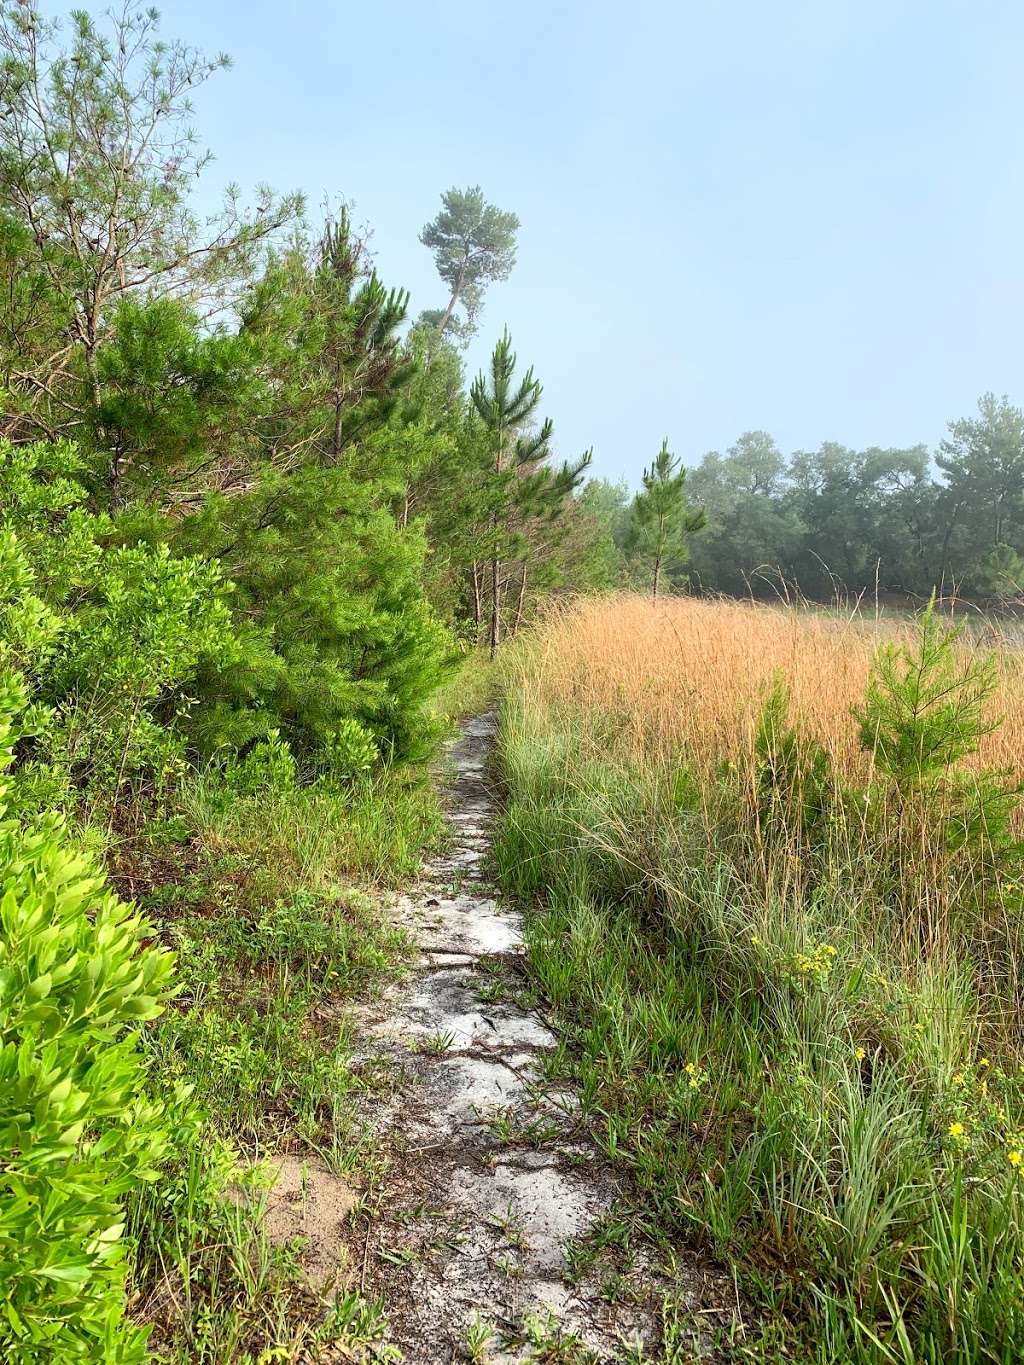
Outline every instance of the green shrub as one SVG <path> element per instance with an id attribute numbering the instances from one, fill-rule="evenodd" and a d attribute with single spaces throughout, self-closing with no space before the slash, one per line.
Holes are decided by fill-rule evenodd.
<path id="1" fill-rule="evenodd" d="M 126 1362 L 144 1359 L 145 1332 L 124 1322 L 123 1199 L 140 1182 L 151 1179 L 171 1140 L 163 1104 L 148 1098 L 137 1033 L 139 1023 L 156 1015 L 167 996 L 172 959 L 166 952 L 142 945 L 148 930 L 133 910 L 108 891 L 91 863 L 68 849 L 60 823 L 52 817 L 26 832 L 0 806 L 0 1145 L 6 1155 L 0 1171 L 0 1355 L 7 1362 L 50 1361 Z M 0 763 L 9 765 L 16 720 L 28 701 L 25 682 L 10 673 L 0 687 Z"/>
<path id="2" fill-rule="evenodd" d="M 270 731 L 266 739 L 258 743 L 241 758 L 230 757 L 224 771 L 225 786 L 229 792 L 240 795 L 251 795 L 270 789 L 285 791 L 295 788 L 297 777 L 297 766 L 289 745 L 280 736 L 280 732 L 275 729 Z"/>
<path id="3" fill-rule="evenodd" d="M 109 516 L 87 511 L 82 460 L 70 443 L 15 446 L 0 440 L 0 637 L 10 665 L 25 674 L 39 703 L 45 705 L 47 724 L 36 727 L 32 744 L 19 754 L 16 787 L 34 791 L 39 803 L 61 799 L 61 779 L 109 796 L 134 777 L 168 780 L 183 769 L 184 741 L 168 721 L 181 720 L 191 704 L 185 692 L 203 662 L 223 662 L 237 653 L 219 568 L 197 558 L 173 557 L 164 544 L 117 545 L 118 526 Z"/>
<path id="4" fill-rule="evenodd" d="M 343 718 L 337 725 L 325 746 L 324 755 L 328 778 L 347 782 L 372 768 L 378 757 L 377 746 L 373 737 L 360 722 L 352 718 Z"/>
<path id="5" fill-rule="evenodd" d="M 425 758 L 432 750 L 437 730 L 427 709 L 430 696 L 449 671 L 450 637 L 428 605 L 421 584 L 426 545 L 419 527 L 399 527 L 374 490 L 343 464 L 265 477 L 254 490 L 231 498 L 209 497 L 196 515 L 183 518 L 174 535 L 178 549 L 222 564 L 233 585 L 232 606 L 239 650 L 201 670 L 190 727 L 196 747 L 209 755 L 224 746 L 239 748 L 277 725 L 303 760 L 317 758 L 345 718 L 359 717 L 390 761 L 403 762 Z"/>

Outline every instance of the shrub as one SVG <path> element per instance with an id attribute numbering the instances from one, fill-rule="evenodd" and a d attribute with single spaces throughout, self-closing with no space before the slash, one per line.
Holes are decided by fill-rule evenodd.
<path id="1" fill-rule="evenodd" d="M 343 718 L 332 733 L 325 747 L 324 754 L 328 777 L 341 781 L 349 781 L 372 768 L 378 757 L 377 746 L 372 736 L 361 723 L 353 718 Z"/>
<path id="2" fill-rule="evenodd" d="M 229 792 L 240 795 L 251 795 L 270 789 L 287 792 L 296 786 L 297 770 L 295 759 L 287 742 L 281 738 L 278 729 L 272 729 L 265 740 L 256 744 L 241 758 L 230 757 L 224 771 L 225 786 Z"/>
<path id="3" fill-rule="evenodd" d="M 436 734 L 426 707 L 430 696 L 449 671 L 450 638 L 428 605 L 421 585 L 426 546 L 418 527 L 400 528 L 373 490 L 342 466 L 265 477 L 253 491 L 230 498 L 210 497 L 196 515 L 183 518 L 175 533 L 178 549 L 222 563 L 233 584 L 232 605 L 239 650 L 201 670 L 190 727 L 197 748 L 208 754 L 225 745 L 238 748 L 275 725 L 281 729 L 302 759 L 318 757 L 344 719 L 359 716 L 390 761 L 415 761 L 430 754 Z"/>
<path id="4" fill-rule="evenodd" d="M 0 551 L 0 629 L 11 663 L 30 680 L 35 696 L 48 707 L 48 723 L 28 751 L 21 752 L 17 782 L 56 796 L 55 772 L 108 795 L 136 774 L 164 779 L 182 767 L 184 740 L 165 723 L 188 710 L 185 691 L 203 662 L 226 660 L 236 652 L 219 569 L 197 558 L 173 557 L 164 544 L 117 546 L 115 522 L 87 510 L 81 461 L 73 444 L 37 444 L 20 447 L 0 441 L 0 532 L 6 549 Z M 33 647 L 27 652 L 17 644 L 26 637 Z"/>
<path id="5" fill-rule="evenodd" d="M 143 943 L 148 930 L 133 910 L 107 890 L 92 864 L 68 849 L 59 820 L 48 818 L 26 832 L 0 808 L 0 1141 L 6 1157 L 0 1172 L 0 1285 L 6 1310 L 0 1317 L 0 1353 L 6 1362 L 51 1361 L 126 1362 L 144 1359 L 145 1332 L 124 1322 L 123 1198 L 142 1181 L 153 1179 L 170 1137 L 163 1104 L 148 1098 L 137 1033 L 139 1023 L 156 1015 L 168 993 L 172 957 Z M 0 765 L 9 765 L 16 719 L 25 709 L 28 689 L 10 672 L 0 686 Z"/>

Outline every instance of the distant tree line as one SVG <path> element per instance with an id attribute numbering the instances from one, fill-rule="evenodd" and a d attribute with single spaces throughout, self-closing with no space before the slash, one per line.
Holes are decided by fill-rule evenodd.
<path id="1" fill-rule="evenodd" d="M 710 451 L 690 470 L 676 500 L 704 513 L 700 534 L 688 534 L 667 562 L 667 581 L 677 589 L 760 596 L 794 591 L 816 601 L 842 594 L 879 592 L 926 599 L 933 591 L 983 600 L 1014 601 L 1024 596 L 1024 411 L 989 392 L 979 400 L 976 415 L 949 422 L 948 434 L 932 457 L 926 447 L 853 449 L 834 442 L 786 457 L 766 431 L 745 432 L 725 453 Z M 605 525 L 618 554 L 617 574 L 624 583 L 650 580 L 650 564 L 636 557 L 638 508 L 642 513 L 648 489 L 633 499 L 624 485 L 590 483 L 581 500 Z"/>

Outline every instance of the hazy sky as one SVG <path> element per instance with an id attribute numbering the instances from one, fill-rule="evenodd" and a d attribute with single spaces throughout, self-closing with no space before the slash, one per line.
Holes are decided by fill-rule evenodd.
<path id="1" fill-rule="evenodd" d="M 937 443 L 948 419 L 966 413 L 988 387 L 1024 402 L 1022 351 L 1024 220 L 1024 5 L 1018 0 L 857 0 L 638 3 L 362 3 L 164 0 L 162 31 L 232 55 L 235 67 L 212 81 L 197 101 L 197 126 L 218 158 L 210 177 L 305 191 L 314 209 L 325 195 L 345 196 L 374 230 L 373 244 L 384 280 L 411 288 L 414 310 L 444 305 L 445 292 L 417 235 L 447 186 L 474 184 L 522 219 L 518 264 L 510 280 L 490 291 L 470 361 L 475 370 L 507 322 L 521 360 L 535 364 L 563 456 L 593 444 L 596 473 L 635 479 L 664 436 L 689 462 L 752 427 L 766 428 L 786 451 L 835 438 L 851 445 Z"/>

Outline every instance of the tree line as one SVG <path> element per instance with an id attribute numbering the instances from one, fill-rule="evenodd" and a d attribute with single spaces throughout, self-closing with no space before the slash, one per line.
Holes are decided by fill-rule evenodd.
<path id="1" fill-rule="evenodd" d="M 887 593 L 926 601 L 932 592 L 990 602 L 1017 602 L 1024 594 L 1024 411 L 990 392 L 980 398 L 975 415 L 949 422 L 946 437 L 932 456 L 926 447 L 853 449 L 832 441 L 785 457 L 767 431 L 746 431 L 726 452 L 710 451 L 690 470 L 663 471 L 657 495 L 675 507 L 675 542 L 667 557 L 667 580 L 678 589 L 764 597 L 793 591 L 815 601 L 848 594 Z M 634 559 L 639 517 L 649 516 L 653 469 L 647 472 L 640 494 L 633 499 L 624 485 L 605 484 L 588 489 L 586 497 L 601 514 L 620 555 L 617 573 L 622 582 L 650 581 L 650 556 Z M 701 513 L 687 524 L 687 500 Z"/>
<path id="2" fill-rule="evenodd" d="M 177 763 L 233 753 L 277 735 L 311 768 L 327 762 L 339 732 L 355 721 L 389 761 L 420 757 L 430 742 L 425 702 L 464 642 L 496 647 L 526 619 L 540 594 L 583 578 L 600 528 L 576 506 L 589 452 L 557 461 L 540 382 L 501 334 L 486 372 L 467 383 L 463 348 L 478 327 L 486 288 L 513 269 L 518 221 L 472 188 L 445 193 L 440 213 L 421 231 L 447 294 L 443 307 L 410 318 L 408 292 L 385 283 L 343 203 L 314 224 L 300 196 L 261 191 L 250 206 L 232 189 L 218 214 L 199 217 L 192 190 L 210 160 L 190 128 L 190 94 L 228 64 L 159 35 L 154 13 L 134 6 L 100 23 L 76 11 L 65 29 L 17 0 L 0 17 L 0 523 L 16 573 L 8 610 L 29 597 L 54 628 L 5 651 L 49 719 L 19 750 L 18 769 L 109 792 L 151 781 Z"/>

